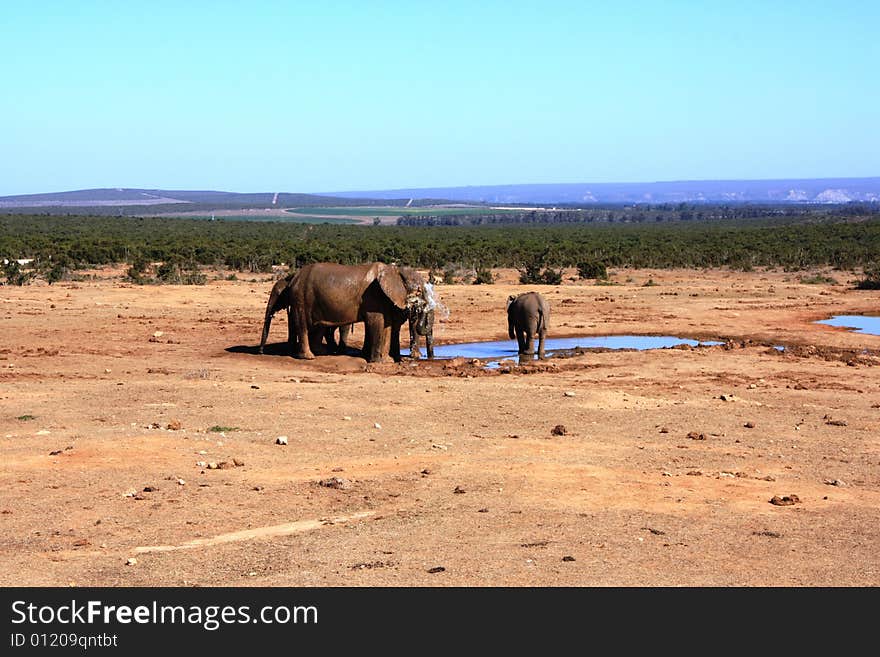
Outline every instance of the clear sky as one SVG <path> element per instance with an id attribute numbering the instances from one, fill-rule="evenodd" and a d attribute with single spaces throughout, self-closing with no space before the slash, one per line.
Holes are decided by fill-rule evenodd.
<path id="1" fill-rule="evenodd" d="M 311 1 L 8 1 L 0 1 L 0 195 L 106 187 L 311 192 L 496 184 L 863 176 L 880 176 L 880 1 L 613 1 Z"/>

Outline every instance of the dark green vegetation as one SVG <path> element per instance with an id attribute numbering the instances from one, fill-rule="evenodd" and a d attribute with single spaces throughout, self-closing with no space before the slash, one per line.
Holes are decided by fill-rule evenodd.
<path id="1" fill-rule="evenodd" d="M 191 219 L 88 216 L 0 215 L 0 259 L 35 258 L 27 271 L 8 264 L 3 274 L 8 283 L 36 272 L 55 281 L 65 272 L 91 265 L 127 263 L 131 280 L 183 283 L 202 283 L 199 267 L 211 266 L 240 271 L 266 271 L 281 263 L 297 266 L 316 261 L 355 263 L 371 261 L 398 262 L 444 272 L 451 264 L 482 270 L 495 267 L 514 267 L 535 273 L 544 282 L 562 267 L 578 267 L 582 276 L 600 278 L 604 268 L 626 266 L 638 268 L 781 267 L 792 272 L 822 265 L 848 270 L 880 264 L 880 206 L 843 206 L 787 215 L 787 207 L 756 219 L 740 218 L 719 220 L 726 207 L 704 206 L 699 210 L 713 217 L 702 220 L 637 221 L 644 208 L 618 208 L 613 212 L 625 215 L 625 220 L 537 225 L 513 223 L 455 227 L 304 224 L 277 222 L 209 221 Z M 746 206 L 736 212 L 752 212 Z"/>
<path id="2" fill-rule="evenodd" d="M 207 429 L 210 432 L 214 432 L 221 433 L 237 431 L 240 429 L 237 427 L 230 427 L 218 425 L 215 425 Z"/>
<path id="3" fill-rule="evenodd" d="M 20 421 L 28 421 L 36 419 L 36 416 L 28 414 L 23 414 L 25 415 L 18 416 L 16 419 Z"/>

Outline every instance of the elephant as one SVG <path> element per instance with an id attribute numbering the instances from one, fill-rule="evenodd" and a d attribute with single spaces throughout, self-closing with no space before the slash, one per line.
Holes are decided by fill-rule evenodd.
<path id="1" fill-rule="evenodd" d="M 538 292 L 528 292 L 517 295 L 511 295 L 507 300 L 508 331 L 510 339 L 517 338 L 519 354 L 533 355 L 533 340 L 537 335 L 538 341 L 538 356 L 541 360 L 545 357 L 544 350 L 544 345 L 547 332 L 550 312 L 549 304 Z"/>
<path id="2" fill-rule="evenodd" d="M 427 357 L 430 361 L 434 358 L 433 339 L 433 329 L 435 317 L 435 310 L 437 303 L 434 296 L 432 283 L 426 282 L 425 287 L 427 302 L 423 312 L 419 312 L 410 315 L 409 319 L 410 349 L 410 354 L 413 359 L 419 359 L 421 356 L 419 348 L 419 336 L 424 336 L 426 344 Z"/>
<path id="3" fill-rule="evenodd" d="M 364 346 L 362 354 L 370 362 L 400 361 L 400 332 L 403 321 L 428 322 L 422 318 L 428 303 L 428 298 L 423 277 L 412 268 L 386 264 L 379 262 L 351 265 L 322 262 L 305 265 L 291 280 L 287 287 L 288 301 L 296 335 L 297 357 L 304 359 L 314 359 L 311 346 L 318 330 L 364 322 Z"/>
<path id="4" fill-rule="evenodd" d="M 297 272 L 293 272 L 276 281 L 271 291 L 266 309 L 259 349 L 259 353 L 263 354 L 273 316 L 280 310 L 286 310 L 288 315 L 288 348 L 291 353 L 295 353 L 298 341 L 290 306 L 290 286 Z M 339 326 L 339 338 L 338 343 L 335 337 L 336 327 L 323 327 L 317 330 L 313 339 L 317 341 L 326 340 L 329 353 L 345 353 L 347 340 L 353 328 L 353 324 Z"/>

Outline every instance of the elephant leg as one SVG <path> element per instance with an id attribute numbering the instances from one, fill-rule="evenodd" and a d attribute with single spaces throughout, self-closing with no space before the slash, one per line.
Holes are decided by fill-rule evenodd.
<path id="1" fill-rule="evenodd" d="M 336 353 L 341 354 L 346 353 L 347 347 L 347 342 L 351 329 L 352 325 L 344 325 L 339 327 L 339 338 L 336 349 Z"/>
<path id="2" fill-rule="evenodd" d="M 400 345 L 400 330 L 403 325 L 395 322 L 390 328 L 389 356 L 396 362 L 400 362 L 401 358 Z"/>
<path id="3" fill-rule="evenodd" d="M 408 325 L 409 326 L 410 346 L 410 354 L 412 359 L 420 359 L 421 355 L 419 349 L 419 341 L 415 323 L 411 318 Z"/>
<path id="4" fill-rule="evenodd" d="M 390 330 L 391 326 L 386 326 L 385 318 L 381 312 L 371 312 L 367 314 L 365 321 L 365 347 L 369 344 L 369 350 L 365 350 L 368 362 L 386 362 L 390 359 L 388 354 L 389 348 Z"/>
<path id="5" fill-rule="evenodd" d="M 335 337 L 336 327 L 330 327 L 325 329 L 324 333 L 324 337 L 326 341 L 327 347 L 327 353 L 337 353 L 338 347 Z"/>
<path id="6" fill-rule="evenodd" d="M 541 329 L 538 334 L 538 358 L 543 360 L 545 357 L 545 351 L 544 347 L 546 334 L 546 330 Z"/>
<path id="7" fill-rule="evenodd" d="M 292 356 L 296 354 L 297 340 L 297 334 L 295 326 L 295 314 L 291 312 L 288 307 L 287 312 L 288 338 L 288 354 Z"/>
<path id="8" fill-rule="evenodd" d="M 434 359 L 433 336 L 432 332 L 426 335 L 426 343 L 427 357 L 430 361 Z"/>
<path id="9" fill-rule="evenodd" d="M 297 309 L 295 313 L 295 319 L 294 323 L 298 340 L 298 351 L 297 356 L 302 359 L 311 360 L 316 357 L 312 352 L 309 337 L 309 332 L 305 314 L 301 307 L 301 304 L 297 304 Z"/>
<path id="10" fill-rule="evenodd" d="M 516 337 L 518 344 L 518 352 L 521 354 L 526 352 L 526 341 L 525 332 L 522 328 L 518 327 L 516 329 Z"/>
<path id="11" fill-rule="evenodd" d="M 530 355 L 534 354 L 534 333 L 530 330 L 525 331 L 525 349 L 523 353 Z"/>

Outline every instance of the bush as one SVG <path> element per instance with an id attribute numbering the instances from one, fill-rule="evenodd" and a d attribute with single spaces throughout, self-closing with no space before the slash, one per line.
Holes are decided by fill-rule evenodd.
<path id="1" fill-rule="evenodd" d="M 856 289 L 862 289 L 875 290 L 880 289 L 880 264 L 873 264 L 866 267 L 864 271 L 864 278 L 856 283 Z"/>
<path id="2" fill-rule="evenodd" d="M 603 280 L 608 278 L 606 267 L 603 263 L 594 261 L 586 261 L 577 264 L 577 268 L 578 274 L 581 279 L 598 279 Z"/>
<path id="3" fill-rule="evenodd" d="M 476 271 L 476 275 L 473 284 L 477 285 L 480 284 L 494 284 L 494 278 L 490 270 L 486 268 L 478 268 Z"/>
<path id="4" fill-rule="evenodd" d="M 7 260 L 3 265 L 3 274 L 6 280 L 6 285 L 14 285 L 21 286 L 28 282 L 36 273 L 32 271 L 27 272 L 22 271 L 21 267 L 16 260 Z"/>

